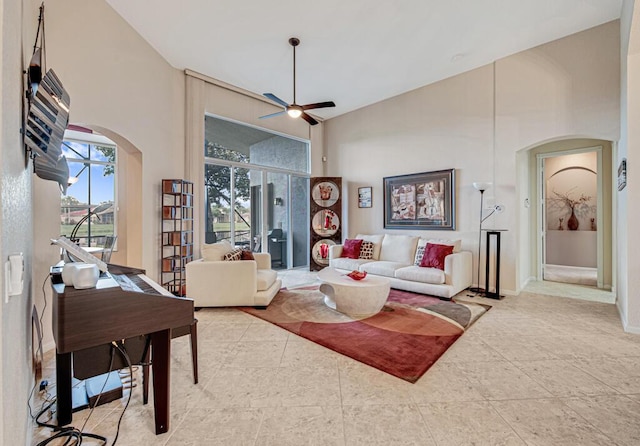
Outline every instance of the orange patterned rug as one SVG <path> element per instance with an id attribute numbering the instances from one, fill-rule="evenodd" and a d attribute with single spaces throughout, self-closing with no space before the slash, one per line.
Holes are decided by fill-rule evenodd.
<path id="1" fill-rule="evenodd" d="M 290 290 L 282 289 L 265 310 L 242 306 L 241 310 L 279 326 L 293 333 L 397 377 L 413 383 L 417 381 L 458 338 L 481 316 L 489 310 L 490 306 L 465 302 L 444 301 L 430 296 L 392 289 L 386 304 L 378 314 L 361 319 L 355 319 L 330 308 L 324 304 L 324 297 L 315 286 Z"/>

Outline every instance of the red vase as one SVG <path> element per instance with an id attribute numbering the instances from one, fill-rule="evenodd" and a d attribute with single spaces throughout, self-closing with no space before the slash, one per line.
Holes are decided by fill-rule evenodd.
<path id="1" fill-rule="evenodd" d="M 574 211 L 573 207 L 572 210 L 571 215 L 567 222 L 567 226 L 569 230 L 577 230 L 579 226 L 579 221 L 576 216 L 574 212 Z"/>
<path id="2" fill-rule="evenodd" d="M 328 245 L 323 243 L 319 247 L 319 251 L 322 259 L 326 259 L 328 256 L 329 247 Z"/>

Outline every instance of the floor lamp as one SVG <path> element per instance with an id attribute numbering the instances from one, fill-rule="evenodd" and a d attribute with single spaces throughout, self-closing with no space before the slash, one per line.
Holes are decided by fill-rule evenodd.
<path id="1" fill-rule="evenodd" d="M 484 293 L 485 289 L 481 288 L 479 282 L 480 272 L 481 250 L 482 228 L 482 224 L 484 220 L 483 215 L 483 198 L 484 192 L 493 184 L 489 182 L 474 182 L 473 184 L 474 188 L 480 192 L 481 196 L 480 204 L 480 208 L 478 236 L 478 252 L 477 275 L 477 286 L 473 288 L 470 288 L 470 291 L 477 294 Z"/>

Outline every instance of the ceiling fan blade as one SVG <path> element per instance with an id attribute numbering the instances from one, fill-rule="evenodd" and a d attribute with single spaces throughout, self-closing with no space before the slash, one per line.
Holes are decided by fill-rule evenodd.
<path id="1" fill-rule="evenodd" d="M 323 102 L 311 104 L 303 105 L 302 108 L 304 110 L 316 109 L 320 108 L 335 107 L 335 103 L 332 101 L 326 101 L 328 102 Z"/>
<path id="2" fill-rule="evenodd" d="M 266 115 L 258 117 L 260 118 L 258 119 L 262 119 L 274 117 L 282 115 L 286 113 L 286 110 L 282 110 L 282 111 Z"/>
<path id="3" fill-rule="evenodd" d="M 284 107 L 288 107 L 289 105 L 281 99 L 271 93 L 264 93 L 263 95 L 269 99 L 283 106 Z"/>
<path id="4" fill-rule="evenodd" d="M 318 121 L 303 111 L 301 114 L 301 117 L 311 125 L 315 125 L 318 124 Z"/>

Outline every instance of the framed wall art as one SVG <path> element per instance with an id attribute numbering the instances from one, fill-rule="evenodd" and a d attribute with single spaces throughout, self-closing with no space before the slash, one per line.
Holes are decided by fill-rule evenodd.
<path id="1" fill-rule="evenodd" d="M 372 208 L 372 187 L 358 187 L 358 208 Z"/>
<path id="2" fill-rule="evenodd" d="M 390 229 L 419 229 L 442 230 L 455 230 L 455 169 L 444 170 L 389 177 L 384 177 L 384 227 Z"/>

